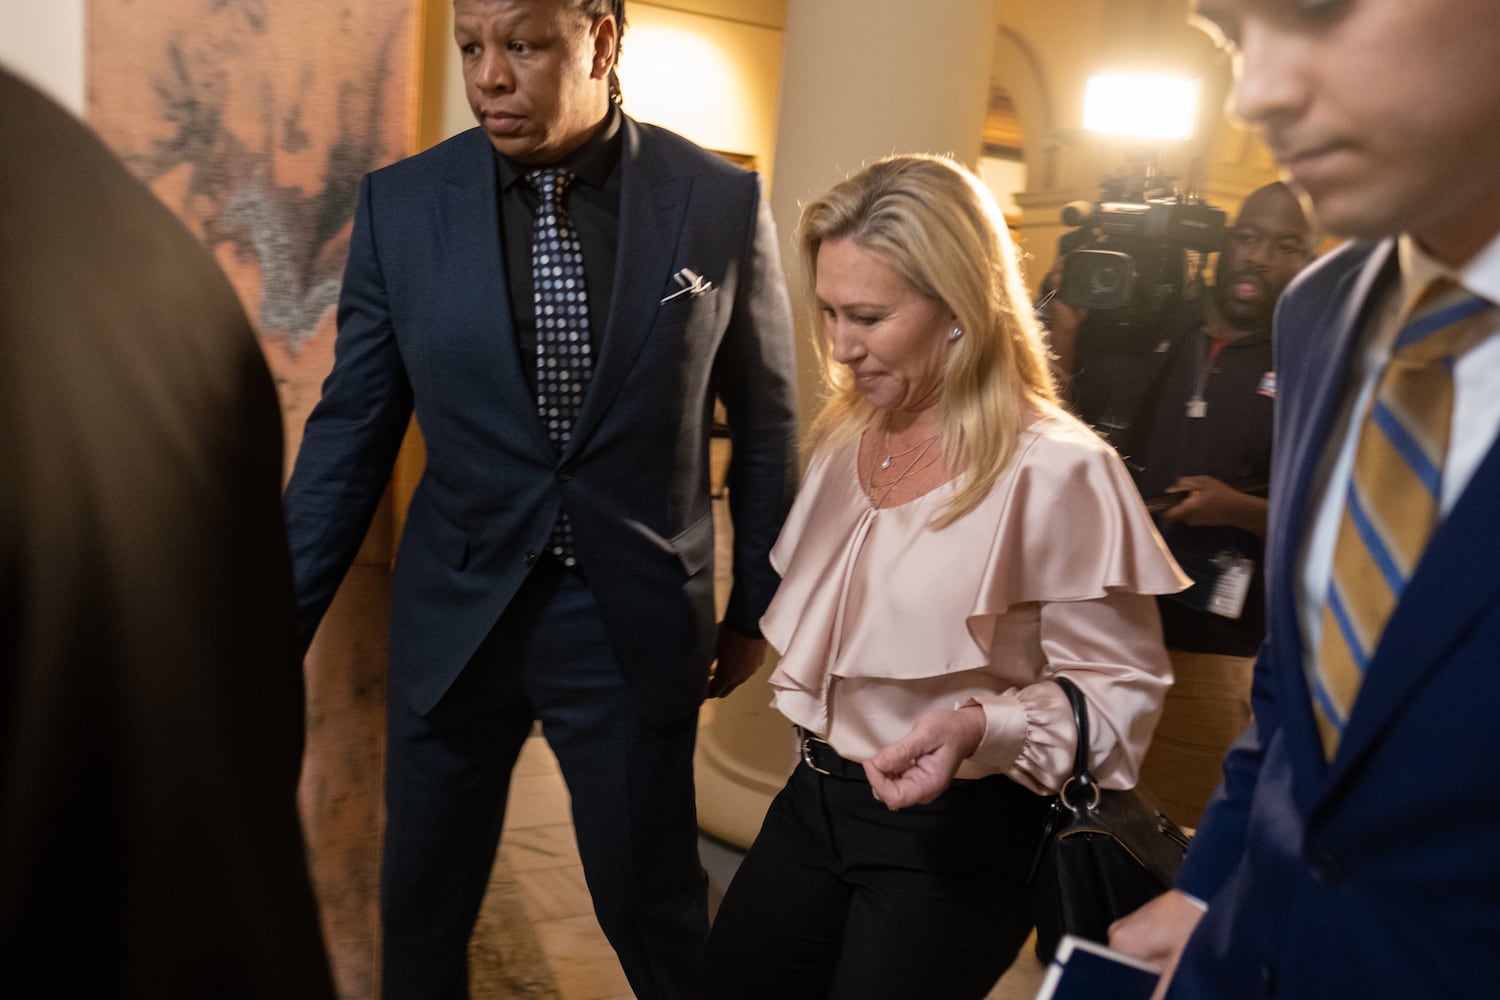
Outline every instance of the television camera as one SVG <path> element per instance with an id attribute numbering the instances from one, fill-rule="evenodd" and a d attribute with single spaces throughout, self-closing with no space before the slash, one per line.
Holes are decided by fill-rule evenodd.
<path id="1" fill-rule="evenodd" d="M 1219 249 L 1226 222 L 1225 212 L 1195 197 L 1185 198 L 1176 190 L 1170 177 L 1147 177 L 1133 183 L 1122 177 L 1105 178 L 1098 202 L 1074 202 L 1062 208 L 1061 221 L 1074 229 L 1059 239 L 1059 254 L 1065 258 L 1057 293 L 1062 302 L 1074 307 L 1107 312 L 1117 326 L 1136 326 L 1176 310 L 1202 284 L 1202 258 Z"/>

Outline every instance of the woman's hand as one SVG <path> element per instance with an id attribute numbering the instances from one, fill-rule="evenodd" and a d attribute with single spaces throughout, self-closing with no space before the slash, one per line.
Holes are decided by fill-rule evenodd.
<path id="1" fill-rule="evenodd" d="M 921 716 L 906 736 L 880 750 L 863 765 L 874 795 L 892 810 L 930 802 L 949 787 L 958 768 L 978 747 L 985 733 L 986 722 L 983 709 L 977 705 L 969 705 L 959 709 L 930 711 Z"/>

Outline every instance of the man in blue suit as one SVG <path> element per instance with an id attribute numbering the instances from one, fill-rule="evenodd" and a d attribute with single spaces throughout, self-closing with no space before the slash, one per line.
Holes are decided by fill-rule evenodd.
<path id="1" fill-rule="evenodd" d="M 1308 194 L 1324 227 L 1353 240 L 1301 275 L 1284 296 L 1276 318 L 1278 394 L 1269 537 L 1269 636 L 1256 668 L 1253 724 L 1233 751 L 1174 890 L 1115 926 L 1113 945 L 1177 970 L 1166 995 L 1176 998 L 1490 997 L 1500 981 L 1500 805 L 1491 736 L 1500 715 L 1500 369 L 1500 86 L 1500 5 L 1492 0 L 1339 0 L 1318 4 L 1269 0 L 1200 0 L 1198 10 L 1234 52 L 1239 76 L 1234 110 L 1257 127 L 1289 176 Z M 1388 372 L 1415 341 L 1403 315 L 1436 277 L 1473 305 L 1444 362 L 1453 409 L 1433 426 L 1448 433 L 1425 479 L 1434 525 L 1398 572 L 1349 580 L 1355 539 L 1374 553 L 1392 539 L 1362 529 L 1405 488 L 1364 492 L 1369 412 L 1393 442 Z M 1347 619 L 1322 619 L 1372 587 L 1387 587 L 1390 611 L 1369 639 L 1351 704 L 1328 696 Z M 1402 535 L 1411 520 L 1386 521 Z"/>
<path id="2" fill-rule="evenodd" d="M 469 101 L 481 126 L 367 177 L 361 189 L 340 305 L 335 365 L 309 421 L 286 499 L 299 593 L 301 637 L 309 640 L 371 521 L 411 414 L 427 442 L 427 467 L 413 498 L 394 572 L 389 653 L 387 804 L 382 890 L 384 999 L 467 997 L 466 948 L 499 839 L 511 767 L 538 718 L 569 786 L 581 857 L 599 920 L 639 998 L 690 997 L 706 929 L 705 879 L 698 861 L 691 763 L 698 708 L 705 695 L 723 696 L 756 670 L 765 649 L 756 625 L 777 583 L 767 558 L 796 484 L 792 327 L 772 223 L 756 178 L 668 132 L 634 122 L 619 109 L 615 71 L 624 0 L 455 0 L 455 29 Z M 587 386 L 563 436 L 538 411 L 557 360 L 550 272 L 534 267 L 532 237 L 559 238 L 558 215 L 569 221 L 581 251 L 587 320 L 568 334 L 586 346 L 592 362 L 563 382 Z M 734 525 L 734 587 L 723 623 L 715 623 L 708 447 L 716 397 L 729 417 L 733 457 L 727 483 Z M 532 170 L 555 166 L 570 175 L 559 213 L 543 206 Z"/>

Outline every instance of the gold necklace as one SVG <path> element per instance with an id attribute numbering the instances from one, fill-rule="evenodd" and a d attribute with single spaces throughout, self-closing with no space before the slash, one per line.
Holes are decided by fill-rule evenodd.
<path id="1" fill-rule="evenodd" d="M 882 470 L 888 470 L 895 458 L 899 458 L 912 453 L 920 448 L 924 449 L 931 444 L 937 435 L 928 438 L 899 453 L 891 453 L 889 449 L 889 424 L 883 429 L 883 442 L 887 453 L 885 459 L 878 464 Z"/>
<path id="2" fill-rule="evenodd" d="M 887 483 L 875 483 L 875 470 L 872 466 L 869 480 L 868 495 L 873 507 L 880 509 L 896 487 L 913 473 L 921 464 L 928 451 L 937 440 L 940 435 L 934 435 L 923 442 L 916 456 L 903 472 Z M 915 449 L 915 447 L 901 454 L 906 454 Z M 877 498 L 876 494 L 877 490 L 882 490 Z"/>

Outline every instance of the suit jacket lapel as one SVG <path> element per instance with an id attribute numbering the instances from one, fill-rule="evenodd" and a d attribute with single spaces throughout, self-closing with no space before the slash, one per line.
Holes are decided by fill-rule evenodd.
<path id="1" fill-rule="evenodd" d="M 1277 337 L 1331 338 L 1329 349 L 1297 352 L 1298 359 L 1331 359 L 1336 363 L 1323 365 L 1307 405 L 1291 413 L 1279 411 L 1276 421 L 1294 420 L 1297 431 L 1278 435 L 1277 447 L 1290 446 L 1290 453 L 1276 455 L 1273 462 L 1281 474 L 1276 476 L 1274 505 L 1283 509 L 1277 520 L 1282 534 L 1274 550 L 1270 584 L 1275 617 L 1283 624 L 1272 637 L 1280 662 L 1296 664 L 1297 670 L 1283 672 L 1280 697 L 1282 714 L 1296 721 L 1284 728 L 1289 750 L 1304 762 L 1303 774 L 1323 774 L 1327 768 L 1315 721 L 1308 686 L 1298 603 L 1300 558 L 1315 509 L 1309 507 L 1324 455 L 1330 443 L 1361 342 L 1361 334 L 1379 294 L 1397 266 L 1393 240 L 1378 246 L 1362 265 L 1352 270 L 1324 300 L 1332 307 L 1297 326 L 1290 334 L 1279 327 Z M 1314 795 L 1317 785 L 1301 784 L 1304 796 Z"/>
<path id="2" fill-rule="evenodd" d="M 477 128 L 452 162 L 440 197 L 437 226 L 443 261 L 452 269 L 447 282 L 455 291 L 461 321 L 443 334 L 473 339 L 464 354 L 493 375 L 496 404 L 510 409 L 518 426 L 526 427 L 538 446 L 553 450 L 536 410 L 534 395 L 522 371 L 513 323 L 513 314 L 501 252 L 497 173 L 492 148 L 483 132 Z"/>
<path id="3" fill-rule="evenodd" d="M 624 138 L 621 153 L 621 180 L 618 248 L 612 300 L 591 380 L 567 451 L 574 452 L 603 420 L 653 330 L 655 317 L 676 266 L 674 262 L 692 184 L 690 177 L 673 175 L 668 164 L 663 164 L 634 121 L 627 116 L 623 120 Z"/>

